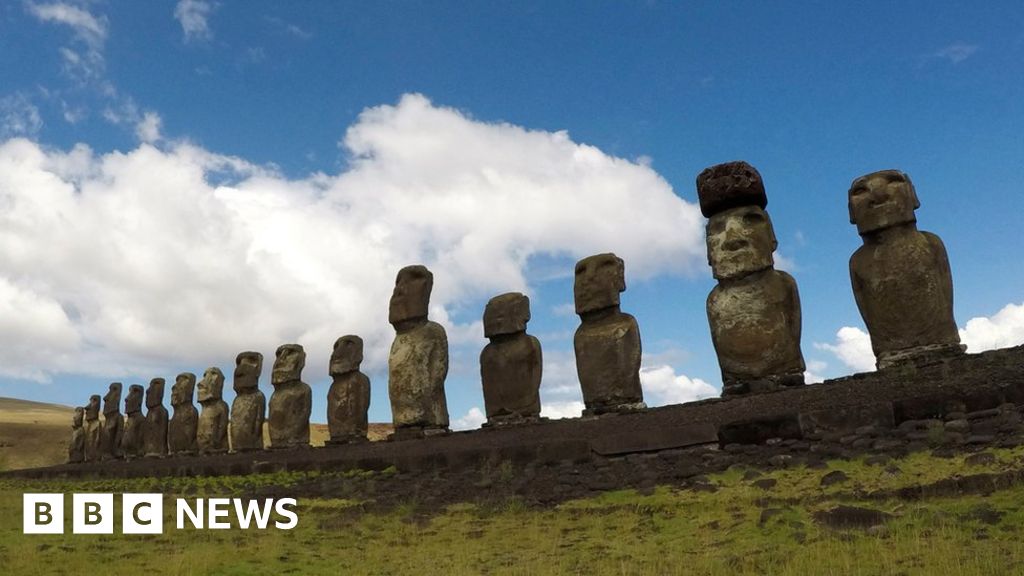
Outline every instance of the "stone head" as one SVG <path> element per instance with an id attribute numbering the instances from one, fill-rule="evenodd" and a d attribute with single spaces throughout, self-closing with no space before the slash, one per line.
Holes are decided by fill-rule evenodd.
<path id="1" fill-rule="evenodd" d="M 164 396 L 165 382 L 164 378 L 155 378 L 151 380 L 146 392 L 146 407 L 152 409 L 162 404 Z"/>
<path id="2" fill-rule="evenodd" d="M 75 407 L 73 416 L 73 420 L 72 424 L 73 428 L 81 428 L 83 424 L 85 409 L 84 407 Z"/>
<path id="3" fill-rule="evenodd" d="M 737 278 L 774 266 L 773 253 L 777 246 L 777 242 L 769 216 L 761 207 L 751 205 L 732 208 L 712 215 L 708 221 L 706 229 L 706 237 L 708 261 L 717 280 Z"/>
<path id="4" fill-rule="evenodd" d="M 409 320 L 426 319 L 428 315 L 428 308 L 433 282 L 433 274 L 423 265 L 413 265 L 402 268 L 398 273 L 389 308 L 389 321 L 392 325 Z"/>
<path id="5" fill-rule="evenodd" d="M 863 235 L 901 224 L 916 222 L 915 211 L 920 205 L 914 186 L 907 175 L 897 170 L 883 170 L 859 177 L 853 181 L 848 194 L 850 221 L 857 226 L 858 233 Z"/>
<path id="6" fill-rule="evenodd" d="M 575 266 L 574 292 L 575 310 L 580 315 L 589 312 L 620 305 L 620 299 L 619 294 L 626 289 L 624 274 L 624 261 L 612 253 L 604 253 L 585 258 L 577 262 Z"/>
<path id="7" fill-rule="evenodd" d="M 107 394 L 103 398 L 104 402 L 103 409 L 103 413 L 106 414 L 118 412 L 122 393 L 122 384 L 119 382 L 110 383 Z"/>
<path id="8" fill-rule="evenodd" d="M 488 338 L 501 335 L 525 332 L 527 322 L 531 319 L 529 297 L 517 292 L 510 292 L 495 297 L 489 300 L 485 307 L 483 318 L 484 335 Z"/>
<path id="9" fill-rule="evenodd" d="M 86 420 L 95 420 L 99 418 L 101 397 L 98 395 L 91 395 L 89 401 L 89 402 L 85 408 L 86 415 L 85 413 Z"/>
<path id="10" fill-rule="evenodd" d="M 276 385 L 301 380 L 301 374 L 305 364 L 306 355 L 302 346 L 297 344 L 284 344 L 277 349 L 276 354 L 275 361 L 272 372 L 272 385 Z"/>
<path id="11" fill-rule="evenodd" d="M 134 384 L 129 387 L 128 394 L 125 399 L 125 414 L 132 414 L 141 411 L 145 391 L 142 385 Z"/>
<path id="12" fill-rule="evenodd" d="M 218 400 L 222 398 L 224 380 L 224 376 L 221 370 L 216 367 L 210 367 L 204 372 L 204 376 L 198 385 L 198 396 L 197 400 L 201 403 L 213 400 Z"/>
<path id="13" fill-rule="evenodd" d="M 257 389 L 259 378 L 262 372 L 263 360 L 263 354 L 253 351 L 246 351 L 238 354 L 236 358 L 236 364 L 233 376 L 233 387 L 236 392 Z"/>
<path id="14" fill-rule="evenodd" d="M 180 373 L 176 378 L 171 393 L 171 402 L 172 406 L 178 406 L 186 404 L 191 404 L 194 392 L 196 381 L 196 376 L 192 373 Z"/>
<path id="15" fill-rule="evenodd" d="M 331 376 L 339 375 L 359 370 L 363 357 L 363 341 L 359 336 L 353 335 L 347 335 L 339 338 L 335 342 L 330 360 L 329 372 Z"/>
<path id="16" fill-rule="evenodd" d="M 702 214 L 708 218 L 719 212 L 740 206 L 754 205 L 764 209 L 767 205 L 767 198 L 761 176 L 754 167 L 744 161 L 735 161 L 708 167 L 697 176 L 697 190 Z"/>

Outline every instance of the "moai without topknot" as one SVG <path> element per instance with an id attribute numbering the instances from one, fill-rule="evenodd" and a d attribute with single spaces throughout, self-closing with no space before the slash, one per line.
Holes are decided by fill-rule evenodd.
<path id="1" fill-rule="evenodd" d="M 641 340 L 638 325 L 634 317 L 620 311 L 620 293 L 626 290 L 623 260 L 611 252 L 583 258 L 575 265 L 574 296 L 576 313 L 581 317 L 581 324 L 574 335 L 574 343 L 577 371 L 586 408 L 583 414 L 588 415 L 635 410 L 645 408 L 639 374 L 641 359 Z"/>
<path id="2" fill-rule="evenodd" d="M 898 170 L 883 170 L 854 179 L 848 194 L 850 219 L 865 243 L 852 256 L 849 264 L 853 291 L 860 312 L 870 334 L 876 365 L 880 369 L 907 362 L 964 353 L 953 314 L 953 287 L 948 257 L 942 241 L 935 234 L 917 230 L 915 211 L 920 205 L 915 189 L 908 176 Z"/>
<path id="3" fill-rule="evenodd" d="M 121 444 L 124 428 L 124 419 L 120 411 L 120 406 L 122 391 L 122 384 L 118 382 L 110 383 L 108 391 L 104 397 L 103 412 L 104 416 L 103 431 L 101 438 L 101 459 L 115 459 L 121 457 Z"/>
<path id="4" fill-rule="evenodd" d="M 368 377 L 359 370 L 363 357 L 363 340 L 357 335 L 347 335 L 336 339 L 330 360 L 329 371 L 332 381 L 328 396 L 327 413 L 330 438 L 326 444 L 337 445 L 367 440 L 368 418 L 368 410 L 370 403 L 370 382 Z"/>
<path id="5" fill-rule="evenodd" d="M 101 460 L 102 456 L 103 440 L 102 442 L 103 430 L 99 417 L 101 396 L 97 395 L 92 395 L 85 409 L 84 418 L 84 451 L 85 461 L 92 462 Z"/>
<path id="6" fill-rule="evenodd" d="M 539 394 L 542 372 L 542 352 L 539 339 L 526 333 L 526 326 L 531 317 L 529 298 L 521 293 L 512 292 L 493 297 L 486 305 L 483 317 L 484 334 L 490 341 L 481 352 L 480 359 L 481 378 L 488 426 L 539 420 L 541 407 Z"/>
<path id="7" fill-rule="evenodd" d="M 163 405 L 165 382 L 164 378 L 153 378 L 146 391 L 146 403 L 147 409 L 144 439 L 144 454 L 148 457 L 165 457 L 168 452 L 168 411 Z"/>
<path id="8" fill-rule="evenodd" d="M 142 406 L 144 399 L 144 388 L 140 385 L 134 384 L 129 387 L 128 394 L 125 399 L 125 417 L 124 430 L 121 440 L 121 452 L 126 459 L 134 459 L 144 456 L 144 430 L 146 421 L 142 411 Z"/>
<path id="9" fill-rule="evenodd" d="M 284 344 L 277 349 L 272 374 L 272 383 L 274 390 L 270 399 L 268 424 L 271 448 L 284 448 L 308 447 L 310 439 L 310 424 L 312 393 L 310 386 L 301 380 L 301 374 L 305 364 L 306 356 L 303 347 L 297 344 Z"/>
<path id="10" fill-rule="evenodd" d="M 730 162 L 707 168 L 697 178 L 697 190 L 703 216 L 708 217 L 706 232 L 708 262 L 718 283 L 707 298 L 706 307 L 712 338 L 722 373 L 722 396 L 770 391 L 783 387 L 803 385 L 805 365 L 800 346 L 801 330 L 801 307 L 796 282 L 787 272 L 775 270 L 773 254 L 777 244 L 770 217 L 765 211 L 767 199 L 760 174 L 746 162 Z"/>
<path id="11" fill-rule="evenodd" d="M 231 447 L 235 452 L 243 451 L 260 450 L 264 449 L 263 434 L 263 426 L 266 414 L 266 398 L 258 387 L 263 364 L 263 356 L 260 352 L 246 351 L 237 355 L 233 379 L 233 386 L 236 396 L 231 406 L 230 427 Z"/>
<path id="12" fill-rule="evenodd" d="M 75 407 L 72 424 L 72 433 L 68 448 L 68 463 L 79 463 L 85 461 L 85 433 L 83 425 L 85 409 L 82 407 Z"/>
<path id="13" fill-rule="evenodd" d="M 192 455 L 198 453 L 197 432 L 199 413 L 193 403 L 193 399 L 196 382 L 195 374 L 186 372 L 177 375 L 171 393 L 171 403 L 174 411 L 168 425 L 168 449 L 171 455 Z"/>
<path id="14" fill-rule="evenodd" d="M 203 454 L 215 454 L 227 452 L 229 447 L 227 430 L 229 414 L 227 405 L 222 398 L 224 379 L 222 371 L 216 367 L 210 367 L 204 373 L 203 379 L 198 383 L 198 395 L 197 399 L 202 407 L 197 424 L 196 435 L 199 452 Z"/>
<path id="15" fill-rule="evenodd" d="M 391 348 L 388 363 L 389 374 L 388 389 L 396 438 L 448 433 L 449 419 L 444 384 L 448 370 L 448 343 L 446 333 L 442 326 L 428 319 L 429 300 L 433 283 L 433 275 L 424 265 L 415 265 L 402 268 L 398 273 L 389 308 L 389 322 L 397 332 Z"/>

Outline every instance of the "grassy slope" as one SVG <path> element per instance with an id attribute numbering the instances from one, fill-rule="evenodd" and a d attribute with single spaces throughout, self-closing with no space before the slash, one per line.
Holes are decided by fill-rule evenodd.
<path id="1" fill-rule="evenodd" d="M 868 497 L 870 492 L 928 483 L 962 474 L 1010 470 L 1024 467 L 1024 449 L 993 450 L 995 461 L 977 466 L 966 466 L 963 456 L 943 460 L 919 453 L 880 467 L 857 461 L 830 461 L 830 469 L 844 471 L 850 480 L 822 488 L 819 479 L 830 470 L 794 469 L 767 471 L 761 476 L 739 469 L 709 478 L 716 492 L 660 487 L 647 496 L 631 491 L 612 492 L 546 509 L 531 509 L 514 502 L 485 506 L 462 504 L 426 515 L 411 504 L 386 511 L 343 500 L 300 498 L 299 525 L 294 531 L 175 531 L 169 509 L 166 534 L 158 536 L 28 536 L 20 534 L 21 494 L 28 491 L 154 491 L 222 496 L 245 492 L 262 485 L 284 486 L 309 476 L 284 474 L 228 478 L 74 482 L 52 483 L 0 480 L 0 572 L 7 574 L 75 573 L 74 567 L 91 564 L 106 574 L 306 574 L 927 574 L 1024 574 L 1024 486 L 1016 486 L 984 496 L 939 497 L 913 501 Z M 839 504 L 862 505 L 894 515 L 882 528 L 832 529 L 817 523 L 814 514 Z M 778 481 L 765 490 L 752 484 L 769 478 Z"/>

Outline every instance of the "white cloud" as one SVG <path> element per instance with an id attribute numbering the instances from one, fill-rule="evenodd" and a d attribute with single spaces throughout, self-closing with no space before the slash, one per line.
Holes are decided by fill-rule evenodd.
<path id="1" fill-rule="evenodd" d="M 136 135 L 141 142 L 150 144 L 158 142 L 161 138 L 161 132 L 162 120 L 160 116 L 154 112 L 146 112 L 136 124 Z"/>
<path id="2" fill-rule="evenodd" d="M 977 52 L 979 48 L 977 45 L 967 44 L 963 42 L 956 42 L 933 53 L 934 57 L 948 60 L 953 64 L 959 64 L 970 57 Z"/>
<path id="3" fill-rule="evenodd" d="M 482 424 L 486 422 L 487 418 L 480 408 L 474 406 L 468 410 L 466 414 L 459 418 L 453 419 L 450 424 L 451 429 L 456 430 L 472 430 L 480 428 Z"/>
<path id="4" fill-rule="evenodd" d="M 94 81 L 103 75 L 105 64 L 103 53 L 104 46 L 108 33 L 108 22 L 105 16 L 97 16 L 83 8 L 69 3 L 59 2 L 44 4 L 30 2 L 25 5 L 31 14 L 41 21 L 59 24 L 70 27 L 74 33 L 74 43 L 70 46 L 64 46 L 59 49 L 64 63 L 65 72 L 70 76 L 83 82 Z"/>
<path id="5" fill-rule="evenodd" d="M 550 419 L 575 418 L 581 416 L 585 406 L 582 401 L 565 401 L 561 402 L 542 402 L 541 416 Z"/>
<path id="6" fill-rule="evenodd" d="M 700 378 L 693 379 L 681 374 L 677 374 L 672 366 L 666 365 L 659 365 L 651 367 L 642 367 L 640 371 L 640 377 L 646 403 L 650 406 L 657 406 L 671 404 L 679 404 L 707 398 L 717 397 L 721 391 Z"/>
<path id="7" fill-rule="evenodd" d="M 823 382 L 825 378 L 823 375 L 828 366 L 827 362 L 816 360 L 809 360 L 807 363 L 807 367 L 805 373 L 805 382 L 809 384 Z"/>
<path id="8" fill-rule="evenodd" d="M 1012 347 L 1024 343 L 1024 303 L 1018 304 L 1010 303 L 991 317 L 978 317 L 970 319 L 964 328 L 959 331 L 961 342 L 967 346 L 968 352 L 975 353 L 998 348 Z"/>
<path id="9" fill-rule="evenodd" d="M 43 123 L 38 109 L 27 96 L 21 93 L 16 93 L 0 98 L 0 138 L 9 138 L 17 136 L 23 136 L 34 137 L 42 127 Z"/>
<path id="10" fill-rule="evenodd" d="M 208 40 L 214 36 L 209 26 L 208 19 L 214 7 L 213 3 L 203 0 L 179 0 L 174 10 L 174 16 L 179 22 L 182 28 L 186 42 Z"/>
<path id="11" fill-rule="evenodd" d="M 831 352 L 848 367 L 858 372 L 875 371 L 875 358 L 871 346 L 870 335 L 857 327 L 841 327 L 837 333 L 835 343 L 814 343 L 815 348 Z"/>
<path id="12" fill-rule="evenodd" d="M 434 106 L 422 96 L 408 95 L 396 105 L 367 109 L 347 132 L 342 144 L 351 156 L 348 170 L 338 175 L 314 174 L 298 180 L 181 142 L 98 155 L 82 145 L 64 153 L 18 138 L 0 145 L 0 279 L 64 310 L 76 337 L 59 359 L 10 358 L 6 368 L 24 373 L 85 373 L 115 376 L 127 371 L 160 373 L 161 367 L 229 362 L 240 349 L 273 351 L 279 343 L 296 341 L 307 347 L 310 368 L 325 366 L 333 339 L 344 333 L 360 333 L 366 341 L 366 370 L 383 369 L 393 332 L 385 319 L 396 270 L 410 263 L 425 263 L 436 275 L 431 315 L 446 325 L 453 338 L 480 343 L 478 320 L 458 326 L 447 315 L 458 306 L 511 290 L 528 291 L 527 262 L 533 256 L 564 259 L 570 271 L 573 259 L 610 249 L 626 259 L 627 279 L 702 268 L 702 220 L 696 206 L 681 200 L 655 171 L 572 141 L 565 132 L 550 133 L 475 121 L 456 111 Z M 38 308 L 12 306 L 14 327 L 3 332 L 13 342 L 32 323 Z"/>

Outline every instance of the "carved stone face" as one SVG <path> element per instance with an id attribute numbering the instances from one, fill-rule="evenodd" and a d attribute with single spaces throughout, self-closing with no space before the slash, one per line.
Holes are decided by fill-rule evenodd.
<path id="1" fill-rule="evenodd" d="M 204 373 L 203 379 L 198 383 L 198 401 L 201 403 L 212 400 L 217 400 L 222 398 L 224 380 L 224 376 L 221 370 L 216 367 L 210 367 Z"/>
<path id="2" fill-rule="evenodd" d="M 301 373 L 304 367 L 306 355 L 302 346 L 297 344 L 286 344 L 279 347 L 276 352 L 276 357 L 272 373 L 272 384 L 275 385 L 293 381 L 301 380 Z"/>
<path id="3" fill-rule="evenodd" d="M 774 263 L 772 254 L 777 244 L 770 219 L 764 210 L 756 206 L 744 206 L 724 211 L 714 215 L 709 219 L 706 230 L 707 256 L 715 278 L 719 280 L 737 278 L 772 267 Z"/>
<path id="4" fill-rule="evenodd" d="M 429 299 L 432 291 L 433 278 L 432 273 L 423 265 L 413 265 L 401 269 L 398 273 L 389 308 L 389 322 L 393 325 L 407 320 L 426 319 L 428 314 Z"/>
<path id="5" fill-rule="evenodd" d="M 125 414 L 131 414 L 136 413 L 141 411 L 142 404 L 145 392 L 143 386 L 136 384 L 130 386 L 127 397 L 125 399 Z"/>
<path id="6" fill-rule="evenodd" d="M 171 405 L 176 406 L 187 404 L 191 404 L 196 381 L 196 376 L 191 373 L 181 373 L 176 378 L 175 383 L 172 387 L 171 398 Z"/>
<path id="7" fill-rule="evenodd" d="M 353 335 L 346 335 L 336 340 L 330 361 L 329 372 L 331 376 L 352 372 L 358 370 L 363 359 L 363 341 L 359 336 Z"/>
<path id="8" fill-rule="evenodd" d="M 582 314 L 619 305 L 620 301 L 619 294 L 625 290 L 624 271 L 624 261 L 611 252 L 588 257 L 581 260 L 575 265 L 574 296 L 576 314 Z"/>
<path id="9" fill-rule="evenodd" d="M 104 402 L 103 409 L 103 414 L 118 412 L 122 393 L 122 384 L 118 382 L 110 384 L 107 394 L 103 398 Z"/>
<path id="10" fill-rule="evenodd" d="M 236 365 L 233 376 L 233 386 L 235 391 L 258 389 L 258 381 L 262 371 L 263 357 L 262 353 L 251 351 L 246 351 L 237 355 L 236 360 Z"/>
<path id="11" fill-rule="evenodd" d="M 94 420 L 98 419 L 100 411 L 100 405 L 101 397 L 98 395 L 91 395 L 88 404 L 85 408 L 86 416 L 86 420 Z"/>
<path id="12" fill-rule="evenodd" d="M 164 396 L 165 382 L 164 378 L 155 378 L 152 379 L 146 392 L 146 404 L 147 408 L 153 408 L 162 404 Z"/>
<path id="13" fill-rule="evenodd" d="M 920 205 L 913 185 L 907 175 L 896 170 L 884 170 L 866 175 L 854 180 L 849 191 L 849 210 L 851 223 L 856 224 L 859 234 L 863 235 L 901 224 L 916 222 L 915 211 Z"/>
<path id="14" fill-rule="evenodd" d="M 483 324 L 485 337 L 491 337 L 506 334 L 513 334 L 521 332 L 525 332 L 527 323 L 531 317 L 528 297 L 520 293 L 512 292 L 491 298 L 486 305 L 483 317 Z"/>
<path id="15" fill-rule="evenodd" d="M 73 420 L 73 427 L 78 428 L 82 427 L 84 418 L 85 408 L 81 407 L 76 407 L 74 411 Z"/>

